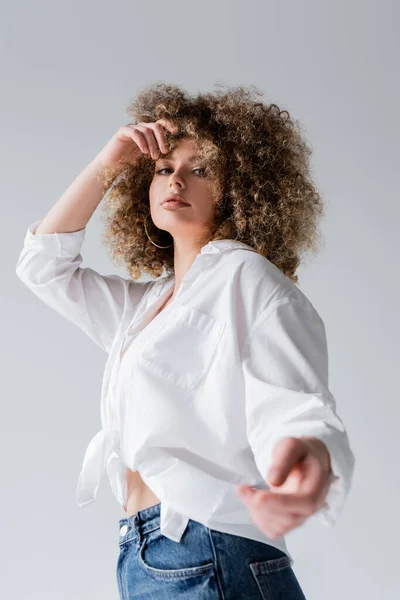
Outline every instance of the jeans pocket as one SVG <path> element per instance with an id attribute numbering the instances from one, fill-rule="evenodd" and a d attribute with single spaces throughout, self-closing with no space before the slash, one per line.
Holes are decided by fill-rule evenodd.
<path id="1" fill-rule="evenodd" d="M 159 579 L 185 579 L 193 577 L 209 576 L 214 574 L 214 563 L 206 558 L 196 560 L 196 555 L 193 551 L 193 547 L 182 542 L 178 543 L 161 534 L 160 528 L 144 536 L 138 552 L 138 562 L 142 569 L 148 574 Z"/>
<path id="2" fill-rule="evenodd" d="M 263 600 L 306 600 L 306 599 L 295 574 L 292 567 L 288 555 L 282 557 L 263 561 L 250 563 L 249 567 L 256 582 Z"/>

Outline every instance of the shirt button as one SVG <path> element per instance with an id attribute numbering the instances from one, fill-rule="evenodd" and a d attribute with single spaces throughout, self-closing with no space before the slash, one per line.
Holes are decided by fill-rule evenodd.
<path id="1" fill-rule="evenodd" d="M 120 529 L 120 535 L 123 536 L 125 535 L 128 530 L 128 529 L 127 525 L 123 525 Z"/>

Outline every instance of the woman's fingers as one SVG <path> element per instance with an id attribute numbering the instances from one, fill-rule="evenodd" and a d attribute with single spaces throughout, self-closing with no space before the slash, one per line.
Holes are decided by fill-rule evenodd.
<path id="1" fill-rule="evenodd" d="M 143 124 L 139 124 L 134 127 L 141 132 L 145 138 L 148 147 L 148 151 L 149 151 L 153 159 L 157 158 L 159 151 L 156 139 L 152 130 L 152 123 L 145 123 Z"/>
<path id="2" fill-rule="evenodd" d="M 148 154 L 150 153 L 154 160 L 159 157 L 160 152 L 166 153 L 168 149 L 167 141 L 164 128 L 168 129 L 172 133 L 176 133 L 179 128 L 170 121 L 166 119 L 160 119 L 156 122 L 145 123 L 143 122 L 136 124 L 129 124 L 120 128 L 120 131 L 124 136 L 129 137 L 133 140 L 143 153 Z"/>
<path id="3" fill-rule="evenodd" d="M 137 126 L 145 137 L 152 157 L 153 159 L 157 159 L 160 152 L 166 153 L 168 150 L 167 141 L 164 129 L 164 127 L 173 133 L 177 132 L 178 128 L 171 122 L 165 119 L 159 119 L 157 122 L 141 123 Z"/>
<path id="4" fill-rule="evenodd" d="M 281 537 L 290 531 L 300 526 L 306 521 L 306 517 L 301 515 L 291 514 L 283 517 L 276 517 L 270 520 L 268 524 L 268 535 L 273 539 L 277 539 Z M 263 530 L 266 530 L 265 526 Z"/>
<path id="5" fill-rule="evenodd" d="M 162 125 L 172 133 L 177 133 L 178 131 L 178 127 L 171 121 L 167 119 L 160 119 L 156 122 L 161 124 Z"/>
<path id="6" fill-rule="evenodd" d="M 301 525 L 307 520 L 308 516 L 294 511 L 281 510 L 281 508 L 268 505 L 266 498 L 261 491 L 257 491 L 253 496 L 253 501 L 248 504 L 249 513 L 253 521 L 259 529 L 273 539 L 277 539 L 289 531 Z"/>
<path id="7" fill-rule="evenodd" d="M 158 144 L 160 151 L 165 153 L 168 151 L 166 135 L 165 134 L 164 128 L 161 122 L 157 121 L 156 123 L 150 123 L 149 125 L 151 128 Z"/>
<path id="8" fill-rule="evenodd" d="M 123 126 L 118 131 L 128 138 L 132 139 L 143 153 L 148 153 L 149 150 L 146 138 L 143 132 L 138 129 L 136 125 L 129 125 Z"/>

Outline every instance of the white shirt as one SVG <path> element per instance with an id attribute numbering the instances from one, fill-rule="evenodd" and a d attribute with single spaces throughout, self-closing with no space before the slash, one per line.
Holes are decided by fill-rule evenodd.
<path id="1" fill-rule="evenodd" d="M 139 472 L 144 481 L 161 501 L 160 532 L 179 543 L 190 517 L 210 528 L 270 544 L 285 552 L 294 561 L 287 549 L 284 536 L 273 541 L 251 521 L 248 510 L 234 489 L 240 482 L 267 490 L 266 476 L 272 463 L 272 450 L 279 439 L 289 436 L 313 435 L 323 441 L 330 453 L 332 474 L 325 506 L 312 516 L 331 527 L 336 522 L 350 490 L 355 461 L 344 426 L 336 412 L 336 402 L 328 388 L 328 351 L 324 323 L 314 307 L 301 290 L 272 263 L 246 244 L 232 239 L 212 241 L 203 246 L 185 276 L 175 298 L 152 320 L 153 316 L 174 290 L 174 275 L 144 282 L 113 275 L 102 275 L 90 268 L 83 268 L 81 250 L 87 228 L 71 233 L 34 234 L 40 220 L 28 227 L 16 271 L 23 283 L 46 304 L 78 326 L 108 354 L 101 391 L 101 428 L 88 445 L 77 485 L 77 502 L 81 507 L 94 501 L 102 475 L 107 472 L 112 490 L 121 506 L 127 501 L 126 467 Z"/>

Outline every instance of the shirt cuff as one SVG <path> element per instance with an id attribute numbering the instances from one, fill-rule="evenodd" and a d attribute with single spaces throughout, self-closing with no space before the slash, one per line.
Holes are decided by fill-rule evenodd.
<path id="1" fill-rule="evenodd" d="M 325 504 L 311 516 L 317 520 L 327 526 L 333 527 L 336 523 L 343 510 L 347 496 L 351 487 L 354 469 L 355 459 L 353 454 L 345 442 L 339 440 L 332 436 L 321 433 L 314 436 L 321 440 L 327 448 L 330 455 L 331 467 L 331 482 L 325 500 Z"/>
<path id="2" fill-rule="evenodd" d="M 35 232 L 42 220 L 38 220 L 28 226 L 24 241 L 24 245 L 35 252 L 46 254 L 57 257 L 74 257 L 78 255 L 83 244 L 86 232 L 86 227 L 80 230 L 72 232 L 50 233 L 42 233 L 36 234 Z"/>

